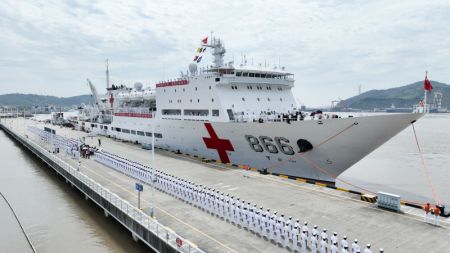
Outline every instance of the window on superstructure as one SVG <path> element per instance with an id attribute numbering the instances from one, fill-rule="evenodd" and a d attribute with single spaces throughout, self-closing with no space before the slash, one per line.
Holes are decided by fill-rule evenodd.
<path id="1" fill-rule="evenodd" d="M 198 104 L 200 101 L 200 99 L 198 99 Z"/>
<path id="2" fill-rule="evenodd" d="M 162 138 L 162 134 L 160 133 L 155 133 L 155 138 Z"/>
<path id="3" fill-rule="evenodd" d="M 189 109 L 185 109 L 184 111 L 184 115 L 187 116 L 208 116 L 209 114 L 209 110 L 203 110 Z"/>
<path id="4" fill-rule="evenodd" d="M 249 77 L 255 77 L 255 73 L 249 73 Z"/>
<path id="5" fill-rule="evenodd" d="M 266 76 L 266 74 L 261 74 L 261 78 L 265 78 Z"/>
<path id="6" fill-rule="evenodd" d="M 137 131 L 137 135 L 144 136 L 145 135 L 144 132 L 140 131 Z"/>
<path id="7" fill-rule="evenodd" d="M 219 110 L 215 109 L 213 109 L 212 112 L 212 116 L 217 117 L 219 116 Z"/>
<path id="8" fill-rule="evenodd" d="M 179 109 L 164 109 L 163 111 L 162 109 L 162 114 L 165 115 L 181 115 L 181 110 Z"/>
<path id="9" fill-rule="evenodd" d="M 257 73 L 256 72 L 255 77 L 259 77 L 257 78 L 261 77 L 261 74 Z"/>
<path id="10" fill-rule="evenodd" d="M 243 75 L 244 77 L 248 77 L 248 74 L 250 73 L 244 72 Z"/>
<path id="11" fill-rule="evenodd" d="M 214 102 L 214 98 L 212 98 L 211 101 Z"/>
<path id="12" fill-rule="evenodd" d="M 145 135 L 148 137 L 152 137 L 152 133 L 150 132 L 145 132 Z"/>
<path id="13" fill-rule="evenodd" d="M 121 132 L 121 128 L 115 128 L 115 129 L 117 132 Z"/>
<path id="14" fill-rule="evenodd" d="M 236 76 L 242 76 L 242 72 L 236 72 Z"/>
<path id="15" fill-rule="evenodd" d="M 135 130 L 131 130 L 131 134 L 134 134 L 135 136 L 136 132 Z"/>
<path id="16" fill-rule="evenodd" d="M 130 132 L 130 130 L 126 129 L 122 129 L 122 133 L 126 133 L 129 134 Z"/>

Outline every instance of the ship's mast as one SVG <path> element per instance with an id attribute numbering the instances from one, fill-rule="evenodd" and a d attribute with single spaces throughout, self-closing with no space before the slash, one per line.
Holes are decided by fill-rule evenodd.
<path id="1" fill-rule="evenodd" d="M 106 87 L 109 93 L 110 84 L 109 86 L 109 61 L 110 60 L 106 59 Z"/>
<path id="2" fill-rule="evenodd" d="M 220 39 L 212 38 L 210 44 L 205 44 L 201 46 L 203 46 L 212 48 L 212 54 L 214 57 L 214 67 L 218 68 L 223 66 L 224 64 L 224 56 L 226 51 L 222 42 Z"/>

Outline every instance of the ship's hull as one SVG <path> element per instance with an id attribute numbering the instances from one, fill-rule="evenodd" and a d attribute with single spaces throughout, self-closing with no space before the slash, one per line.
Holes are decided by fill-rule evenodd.
<path id="1" fill-rule="evenodd" d="M 145 121 L 138 130 L 151 132 L 153 122 L 155 126 L 155 132 L 160 134 L 155 140 L 155 146 L 161 148 L 180 151 L 180 152 L 223 162 L 241 165 L 247 165 L 252 168 L 265 169 L 269 172 L 298 177 L 330 182 L 334 182 L 336 177 L 422 116 L 424 114 L 398 114 L 394 115 L 385 115 L 318 120 L 293 121 L 289 124 L 285 122 L 260 123 L 211 122 L 161 119 L 140 119 Z M 116 132 L 109 127 L 109 133 L 117 138 L 144 143 L 151 143 L 151 137 L 120 133 Z M 313 147 L 308 151 L 308 143 Z"/>

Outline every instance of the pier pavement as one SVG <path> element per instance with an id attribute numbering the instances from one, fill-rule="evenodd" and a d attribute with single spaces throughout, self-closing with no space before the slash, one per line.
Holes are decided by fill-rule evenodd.
<path id="1" fill-rule="evenodd" d="M 266 208 L 277 210 L 279 214 L 284 213 L 286 217 L 292 216 L 294 220 L 299 218 L 301 222 L 307 221 L 310 229 L 317 223 L 320 231 L 327 227 L 329 236 L 336 231 L 340 240 L 345 234 L 350 244 L 356 237 L 363 249 L 366 243 L 371 243 L 373 252 L 378 252 L 379 247 L 388 252 L 446 252 L 450 247 L 449 220 L 441 220 L 441 226 L 437 227 L 423 222 L 422 211 L 402 206 L 401 214 L 379 209 L 373 204 L 361 201 L 351 194 L 270 175 L 251 173 L 248 179 L 242 170 L 213 163 L 204 163 L 189 157 L 177 155 L 167 151 L 156 150 L 155 160 L 153 165 L 150 152 L 137 145 L 102 137 L 102 149 L 140 163 L 151 166 L 181 178 L 213 188 Z M 194 243 L 207 252 L 287 252 L 289 251 L 263 239 L 252 233 L 228 223 L 184 202 L 166 194 L 155 190 L 153 201 L 150 186 L 144 184 L 144 191 L 141 195 L 141 208 L 149 214 L 151 202 L 155 204 L 155 215 L 158 220 Z M 82 159 L 81 170 L 87 175 L 131 203 L 137 204 L 137 195 L 134 189 L 135 180 L 96 162 L 92 159 Z M 43 128 L 44 124 L 32 120 L 14 119 L 7 119 L 5 125 L 20 134 L 26 133 L 30 138 L 36 138 L 26 130 L 29 124 Z M 88 137 L 86 133 L 53 126 L 57 134 L 72 138 L 85 137 L 86 143 L 98 147 L 97 137 Z M 76 167 L 77 161 L 60 152 L 59 157 Z"/>

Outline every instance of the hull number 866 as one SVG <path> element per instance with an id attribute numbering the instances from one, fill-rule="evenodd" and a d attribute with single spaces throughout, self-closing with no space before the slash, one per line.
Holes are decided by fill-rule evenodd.
<path id="1" fill-rule="evenodd" d="M 298 139 L 296 144 L 297 144 L 295 148 L 291 146 L 290 142 L 287 138 L 281 137 L 276 137 L 272 138 L 267 136 L 262 136 L 256 137 L 252 135 L 245 135 L 245 137 L 250 146 L 253 151 L 258 152 L 263 152 L 265 151 L 273 154 L 282 153 L 286 155 L 293 155 L 297 152 L 298 153 L 302 153 L 313 149 L 312 144 L 308 141 L 304 139 Z"/>

